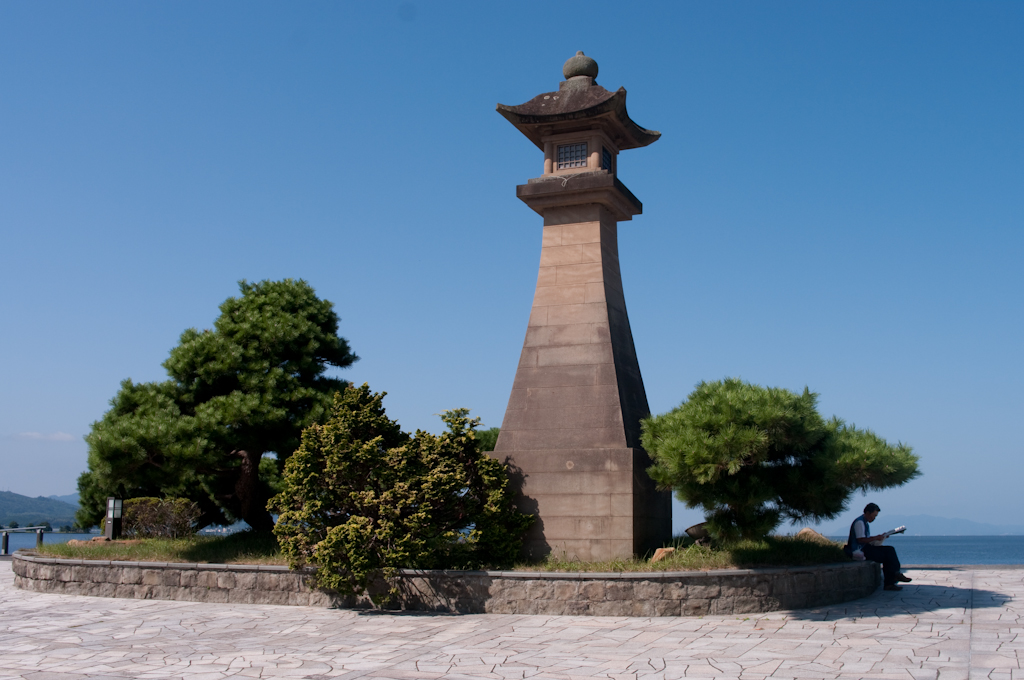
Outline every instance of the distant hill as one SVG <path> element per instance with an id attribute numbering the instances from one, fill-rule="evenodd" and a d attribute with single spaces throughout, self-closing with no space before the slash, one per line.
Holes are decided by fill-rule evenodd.
<path id="1" fill-rule="evenodd" d="M 64 525 L 73 525 L 77 506 L 53 498 L 39 497 L 33 498 L 7 491 L 0 491 L 0 524 L 7 526 L 14 520 L 21 526 L 33 526 L 48 522 L 55 528 Z"/>
<path id="2" fill-rule="evenodd" d="M 79 507 L 79 493 L 72 493 L 74 494 L 65 495 L 61 496 L 55 495 L 48 496 L 48 498 L 55 500 L 64 502 L 69 504 L 77 508 Z"/>
<path id="3" fill-rule="evenodd" d="M 883 511 L 872 525 L 872 531 L 882 532 L 902 525 L 907 527 L 906 536 L 940 536 L 949 535 L 972 536 L 985 535 L 989 536 L 1010 535 L 1024 535 L 1024 525 L 1001 525 L 977 522 L 964 519 L 924 515 L 887 515 Z M 830 536 L 847 536 L 850 524 L 844 521 L 825 523 L 815 530 Z M 857 516 L 850 512 L 849 523 Z M 803 526 L 796 526 L 796 531 Z"/>
<path id="4" fill-rule="evenodd" d="M 938 536 L 945 535 L 1024 535 L 1024 525 L 1000 525 L 976 522 L 968 520 L 955 518 L 948 518 L 926 515 L 893 515 L 886 518 L 881 513 L 879 517 L 872 525 L 872 531 L 877 527 L 883 530 L 887 530 L 902 525 L 907 527 L 906 536 L 921 535 Z"/>

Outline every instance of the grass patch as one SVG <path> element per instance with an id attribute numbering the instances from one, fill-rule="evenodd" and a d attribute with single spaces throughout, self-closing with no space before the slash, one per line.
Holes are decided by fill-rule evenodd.
<path id="1" fill-rule="evenodd" d="M 175 539 L 142 539 L 129 541 L 47 544 L 37 551 L 41 555 L 70 559 L 132 561 L 235 564 L 287 564 L 287 560 L 282 557 L 275 537 L 271 534 L 261 534 L 247 531 L 221 537 L 197 536 Z"/>
<path id="2" fill-rule="evenodd" d="M 760 541 L 743 541 L 722 547 L 708 547 L 695 544 L 687 537 L 676 538 L 670 545 L 677 550 L 667 558 L 655 563 L 639 558 L 601 562 L 584 562 L 564 554 L 552 554 L 545 562 L 516 564 L 516 571 L 593 572 L 704 571 L 718 569 L 814 565 L 849 561 L 838 543 L 825 540 L 811 540 L 787 536 L 773 536 Z M 285 565 L 288 561 L 282 557 L 275 537 L 270 534 L 241 532 L 223 537 L 196 536 L 178 539 L 147 539 L 111 542 L 93 542 L 74 544 L 46 544 L 37 552 L 42 555 L 70 559 L 196 563 L 272 564 Z"/>
<path id="3" fill-rule="evenodd" d="M 603 562 L 584 562 L 564 554 L 553 554 L 542 563 L 521 563 L 514 568 L 519 571 L 592 572 L 703 571 L 718 569 L 727 569 L 815 565 L 849 561 L 838 544 L 831 541 L 811 540 L 789 536 L 772 536 L 759 541 L 742 541 L 719 547 L 697 545 L 687 537 L 677 537 L 670 545 L 677 549 L 670 556 L 653 564 L 649 559 L 616 560 Z"/>

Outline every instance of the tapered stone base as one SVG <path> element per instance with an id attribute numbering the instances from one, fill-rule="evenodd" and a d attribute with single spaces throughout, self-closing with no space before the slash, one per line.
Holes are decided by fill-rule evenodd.
<path id="1" fill-rule="evenodd" d="M 520 510 L 539 517 L 527 536 L 524 550 L 531 559 L 551 554 L 588 561 L 626 558 L 651 551 L 671 537 L 670 495 L 657 489 L 645 471 L 652 463 L 640 444 L 640 422 L 649 412 L 626 311 L 618 260 L 616 220 L 631 194 L 612 178 L 595 173 L 575 191 L 558 181 L 532 187 L 528 203 L 543 199 L 544 230 L 538 283 L 520 362 L 494 455 L 512 466 Z M 584 193 L 587 200 L 608 196 L 606 203 L 574 204 Z"/>
<path id="2" fill-rule="evenodd" d="M 531 559 L 540 559 L 549 555 L 570 560 L 599 561 L 626 558 L 651 551 L 661 546 L 671 530 L 671 519 L 664 493 L 657 491 L 645 470 L 651 463 L 643 449 L 622 449 L 573 449 L 520 451 L 505 455 L 519 489 L 518 508 L 539 517 L 524 540 L 524 555 Z"/>

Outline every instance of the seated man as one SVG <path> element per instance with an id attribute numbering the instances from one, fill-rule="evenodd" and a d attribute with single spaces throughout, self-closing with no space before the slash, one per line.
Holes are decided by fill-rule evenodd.
<path id="1" fill-rule="evenodd" d="M 880 511 L 880 507 L 873 503 L 869 503 L 864 509 L 864 514 L 854 520 L 851 526 L 848 543 L 852 552 L 859 548 L 863 553 L 865 558 L 882 564 L 885 590 L 898 591 L 903 589 L 896 582 L 909 582 L 913 580 L 901 573 L 900 564 L 895 549 L 891 546 L 882 545 L 885 535 L 870 535 L 870 522 L 874 521 Z"/>

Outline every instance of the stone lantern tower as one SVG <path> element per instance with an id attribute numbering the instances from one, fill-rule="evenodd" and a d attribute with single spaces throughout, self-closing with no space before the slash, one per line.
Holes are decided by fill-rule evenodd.
<path id="1" fill-rule="evenodd" d="M 626 558 L 661 546 L 671 535 L 670 493 L 657 490 L 645 470 L 652 463 L 640 443 L 640 420 L 650 414 L 627 315 L 618 259 L 617 224 L 643 212 L 641 203 L 618 178 L 618 153 L 654 143 L 661 134 L 639 127 L 626 113 L 626 89 L 610 92 L 595 82 L 599 66 L 579 51 L 563 65 L 564 80 L 557 91 L 542 94 L 519 106 L 497 105 L 497 110 L 544 153 L 544 174 L 517 187 L 517 196 L 544 219 L 538 280 L 526 336 L 512 391 L 493 455 L 511 465 L 518 488 L 518 508 L 539 517 L 525 539 L 525 553 L 535 559 L 550 553 L 587 561 Z"/>

